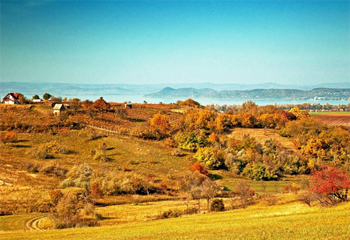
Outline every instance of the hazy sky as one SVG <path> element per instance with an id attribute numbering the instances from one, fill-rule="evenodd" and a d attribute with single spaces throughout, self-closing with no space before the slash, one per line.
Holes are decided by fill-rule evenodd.
<path id="1" fill-rule="evenodd" d="M 273 82 L 285 84 L 306 84 L 337 82 L 350 82 L 350 28 L 349 1 L 204 1 L 53 1 L 1 1 L 1 81 L 92 83 L 186 83 L 190 82 L 237 83 L 248 83 Z"/>

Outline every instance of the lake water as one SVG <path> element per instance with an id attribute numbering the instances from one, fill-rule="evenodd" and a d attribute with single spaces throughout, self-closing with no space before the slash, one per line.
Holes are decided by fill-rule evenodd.
<path id="1" fill-rule="evenodd" d="M 127 102 L 131 101 L 133 103 L 142 103 L 145 101 L 148 103 L 155 103 L 157 104 L 161 102 L 164 103 L 175 103 L 179 100 L 185 100 L 188 98 L 155 98 L 145 97 L 142 95 L 104 95 L 103 98 L 108 102 L 123 102 L 127 101 Z M 345 104 L 350 103 L 350 101 L 342 100 L 323 100 L 313 101 L 312 99 L 308 100 L 280 100 L 251 100 L 261 106 L 265 105 L 269 105 L 277 103 L 278 105 L 287 104 L 317 103 L 322 104 L 326 104 L 327 102 L 332 105 Z M 198 98 L 197 98 L 193 99 L 198 102 L 202 105 L 216 104 L 221 105 L 227 104 L 228 105 L 240 105 L 244 102 L 250 100 L 250 99 L 243 100 L 225 99 Z M 94 101 L 100 98 L 102 96 L 92 95 L 77 95 L 73 96 L 64 96 L 68 98 L 78 98 L 82 100 L 89 100 Z"/>

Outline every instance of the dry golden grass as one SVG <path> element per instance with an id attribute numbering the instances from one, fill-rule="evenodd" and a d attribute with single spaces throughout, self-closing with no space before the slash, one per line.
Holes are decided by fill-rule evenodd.
<path id="1" fill-rule="evenodd" d="M 264 144 L 265 142 L 266 141 L 272 139 L 272 140 L 276 140 L 277 143 L 279 143 L 286 149 L 294 151 L 295 149 L 293 145 L 293 143 L 290 139 L 283 137 L 278 134 L 276 130 L 272 129 L 261 129 L 241 128 L 235 128 L 231 134 L 229 135 L 232 137 L 238 139 L 242 139 L 245 134 L 249 134 L 250 136 L 255 138 L 260 144 Z"/>
<path id="2" fill-rule="evenodd" d="M 267 207 L 257 206 L 251 206 L 246 209 L 241 209 L 224 212 L 187 216 L 177 218 L 143 222 L 139 221 L 111 226 L 88 228 L 57 230 L 51 230 L 43 232 L 25 232 L 21 231 L 7 233 L 3 231 L 0 235 L 1 239 L 69 239 L 73 240 L 78 239 L 349 239 L 350 235 L 350 230 L 349 226 L 350 222 L 349 214 L 350 208 L 350 203 L 344 203 L 331 208 L 313 207 L 312 208 L 300 203 L 292 203 L 288 204 Z"/>

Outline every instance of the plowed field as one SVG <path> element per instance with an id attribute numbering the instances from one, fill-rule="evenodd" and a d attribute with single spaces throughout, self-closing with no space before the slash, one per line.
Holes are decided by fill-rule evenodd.
<path id="1" fill-rule="evenodd" d="M 347 113 L 330 112 L 328 113 L 322 113 L 312 114 L 311 116 L 318 119 L 327 124 L 333 126 L 342 126 L 346 127 L 350 129 L 350 113 L 346 112 Z"/>

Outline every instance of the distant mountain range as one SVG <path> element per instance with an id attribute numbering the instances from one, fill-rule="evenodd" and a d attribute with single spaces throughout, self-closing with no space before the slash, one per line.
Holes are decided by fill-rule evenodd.
<path id="1" fill-rule="evenodd" d="M 40 97 L 46 92 L 57 97 L 71 97 L 79 95 L 84 96 L 92 95 L 97 96 L 126 95 L 134 95 L 158 98 L 191 97 L 233 99 L 308 99 L 316 97 L 323 97 L 329 99 L 348 99 L 350 96 L 349 91 L 350 87 L 350 83 L 329 83 L 314 85 L 285 85 L 273 83 L 251 84 L 233 84 L 201 83 L 175 84 L 141 84 L 137 85 L 129 84 L 84 84 L 62 83 L 37 83 L 15 82 L 0 82 L 0 94 L 3 98 L 8 92 L 19 92 L 30 98 L 37 93 Z"/>
<path id="2" fill-rule="evenodd" d="M 197 89 L 193 88 L 181 88 L 177 89 L 166 87 L 160 91 L 152 94 L 145 95 L 145 97 L 162 98 L 207 98 L 230 99 L 239 99 L 262 100 L 276 99 L 295 100 L 319 99 L 332 100 L 350 100 L 350 88 L 345 89 L 323 88 L 317 88 L 310 90 L 305 91 L 296 89 L 264 89 L 242 90 L 234 90 L 216 91 L 210 88 Z"/>

